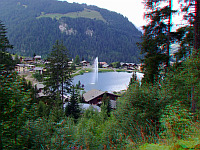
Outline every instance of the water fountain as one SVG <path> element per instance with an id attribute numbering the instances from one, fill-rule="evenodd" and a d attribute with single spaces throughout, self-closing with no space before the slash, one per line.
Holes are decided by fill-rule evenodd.
<path id="1" fill-rule="evenodd" d="M 94 61 L 94 65 L 93 69 L 94 75 L 93 73 L 92 83 L 90 84 L 96 84 L 94 83 L 98 82 L 98 57 L 96 57 Z"/>

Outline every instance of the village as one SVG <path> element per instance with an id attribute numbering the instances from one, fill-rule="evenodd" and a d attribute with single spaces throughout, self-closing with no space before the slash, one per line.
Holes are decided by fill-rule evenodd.
<path id="1" fill-rule="evenodd" d="M 20 57 L 20 63 L 15 66 L 15 70 L 18 74 L 26 79 L 26 80 L 31 82 L 32 86 L 36 87 L 37 93 L 37 98 L 40 99 L 46 96 L 44 93 L 44 89 L 45 85 L 44 85 L 42 80 L 37 77 L 41 77 L 46 72 L 45 65 L 49 61 L 42 60 L 41 56 L 35 55 L 37 56 L 31 57 L 26 57 L 24 58 Z M 115 94 L 106 92 L 107 91 L 96 90 L 98 89 L 93 89 L 81 95 L 83 98 L 83 103 L 79 103 L 79 105 L 82 110 L 87 109 L 91 107 L 99 112 L 102 111 L 100 107 L 102 103 L 103 96 L 106 95 L 110 100 L 111 107 L 112 109 L 116 109 L 116 101 L 119 96 Z M 142 69 L 141 64 L 117 62 L 109 64 L 105 62 L 98 62 L 99 70 L 100 72 L 113 71 L 126 71 L 130 72 L 137 71 L 142 71 Z M 75 68 L 73 68 L 73 72 L 70 74 L 73 76 L 78 75 L 84 72 L 87 72 L 92 71 L 93 65 L 93 64 L 85 60 L 79 62 L 79 64 L 75 64 Z M 70 97 L 69 93 L 64 96 L 63 107 L 67 105 L 70 98 Z M 72 60 L 68 62 L 69 66 L 73 66 L 74 62 L 73 58 Z"/>

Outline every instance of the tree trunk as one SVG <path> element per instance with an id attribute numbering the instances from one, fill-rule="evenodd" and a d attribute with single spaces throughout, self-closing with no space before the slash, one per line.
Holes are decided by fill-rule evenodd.
<path id="1" fill-rule="evenodd" d="M 168 31 L 167 36 L 168 34 L 167 47 L 167 52 L 166 53 L 169 58 L 170 46 L 171 34 L 170 35 L 171 29 L 171 10 L 172 2 L 171 1 L 173 0 L 169 0 L 169 6 L 170 10 L 168 22 Z M 166 67 L 169 67 L 169 59 L 168 59 L 166 63 Z"/>

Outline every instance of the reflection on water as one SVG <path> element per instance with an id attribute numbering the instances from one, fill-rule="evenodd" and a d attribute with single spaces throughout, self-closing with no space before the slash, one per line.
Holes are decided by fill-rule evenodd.
<path id="1" fill-rule="evenodd" d="M 98 73 L 98 81 L 95 83 L 91 84 L 93 79 L 93 74 L 92 72 L 90 73 L 86 73 L 82 75 L 76 76 L 74 77 L 73 84 L 77 84 L 79 80 L 84 86 L 86 92 L 87 91 L 94 89 L 98 89 L 99 90 L 111 92 L 123 90 L 127 89 L 127 88 L 129 84 L 131 76 L 132 78 L 132 73 L 124 72 L 110 72 Z M 137 73 L 137 76 L 140 81 L 143 76 L 143 74 L 141 73 Z"/>

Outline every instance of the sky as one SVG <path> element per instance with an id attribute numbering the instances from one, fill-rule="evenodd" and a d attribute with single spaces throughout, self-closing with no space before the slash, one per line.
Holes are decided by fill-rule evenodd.
<path id="1" fill-rule="evenodd" d="M 144 16 L 145 8 L 144 10 L 144 5 L 142 4 L 143 0 L 60 0 L 62 1 L 66 1 L 70 3 L 71 3 L 75 2 L 80 4 L 84 3 L 88 5 L 93 5 L 110 10 L 110 11 L 114 11 L 121 14 L 129 19 L 129 21 L 133 23 L 136 27 L 140 28 L 147 23 L 143 16 Z M 182 21 L 181 16 L 177 16 L 171 21 L 176 24 L 182 24 L 181 19 Z M 173 7 L 174 9 L 178 8 L 178 0 L 173 0 Z"/>

